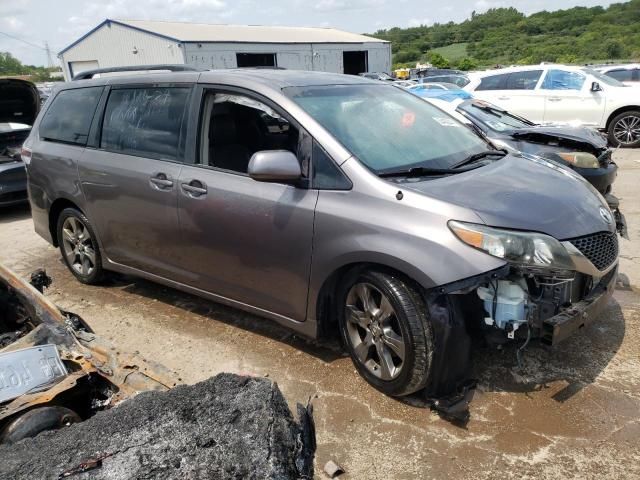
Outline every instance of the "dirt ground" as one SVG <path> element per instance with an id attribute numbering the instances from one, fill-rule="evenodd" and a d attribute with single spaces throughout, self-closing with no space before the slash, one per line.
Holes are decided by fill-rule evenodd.
<path id="1" fill-rule="evenodd" d="M 278 383 L 293 410 L 295 403 L 313 398 L 317 432 L 316 476 L 323 478 L 322 467 L 330 458 L 346 468 L 342 479 L 485 478 L 640 478 L 640 190 L 640 151 L 618 151 L 615 156 L 621 170 L 614 191 L 622 200 L 622 208 L 627 217 L 631 240 L 621 242 L 620 278 L 617 292 L 599 320 L 555 350 L 533 345 L 526 351 L 523 371 L 516 368 L 515 348 L 493 351 L 478 348 L 475 352 L 475 368 L 480 387 L 471 407 L 472 418 L 465 429 L 452 425 L 430 412 L 385 396 L 365 384 L 335 343 L 319 345 L 303 340 L 266 320 L 139 279 L 119 277 L 103 287 L 88 287 L 76 282 L 63 265 L 59 253 L 34 233 L 27 207 L 0 211 L 0 261 L 24 276 L 36 268 L 45 267 L 55 280 L 48 294 L 59 305 L 84 317 L 100 335 L 107 337 L 122 348 L 138 352 L 177 371 L 187 383 L 194 383 L 220 372 L 248 373 L 268 376 Z"/>

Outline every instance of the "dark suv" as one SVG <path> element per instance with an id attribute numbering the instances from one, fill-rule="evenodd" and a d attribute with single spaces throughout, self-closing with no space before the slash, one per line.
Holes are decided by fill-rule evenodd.
<path id="1" fill-rule="evenodd" d="M 356 76 L 278 70 L 228 70 L 151 74 L 74 81 L 55 91 L 36 123 L 23 151 L 28 168 L 30 198 L 36 232 L 59 248 L 69 269 L 83 283 L 98 283 L 106 270 L 133 274 L 267 317 L 310 337 L 339 334 L 358 371 L 375 387 L 393 396 L 424 390 L 429 398 L 443 398 L 468 389 L 469 331 L 482 331 L 506 341 L 537 337 L 554 345 L 592 320 L 609 299 L 616 276 L 618 249 L 614 218 L 605 201 L 582 177 L 541 158 L 506 154 L 447 114 L 400 88 Z M 437 401 L 440 406 L 460 403 Z"/>

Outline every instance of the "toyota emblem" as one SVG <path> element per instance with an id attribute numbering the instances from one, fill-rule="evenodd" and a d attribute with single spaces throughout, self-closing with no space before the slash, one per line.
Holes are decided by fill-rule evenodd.
<path id="1" fill-rule="evenodd" d="M 600 207 L 599 211 L 601 216 L 603 219 L 607 224 L 611 224 L 612 222 L 612 218 L 610 212 L 606 209 L 602 207 Z"/>

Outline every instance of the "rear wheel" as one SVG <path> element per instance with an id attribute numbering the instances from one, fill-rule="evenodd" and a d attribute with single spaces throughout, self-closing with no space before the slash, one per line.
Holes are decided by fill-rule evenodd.
<path id="1" fill-rule="evenodd" d="M 619 146 L 625 148 L 632 148 L 640 146 L 640 111 L 628 111 L 620 114 L 613 118 L 609 124 L 608 135 L 609 142 L 614 146 Z"/>
<path id="2" fill-rule="evenodd" d="M 73 208 L 67 208 L 60 213 L 57 226 L 57 236 L 60 250 L 67 267 L 80 282 L 88 284 L 95 284 L 101 281 L 104 273 L 100 251 L 95 234 L 89 221 L 83 213 Z"/>
<path id="3" fill-rule="evenodd" d="M 375 271 L 364 271 L 350 277 L 343 284 L 338 297 L 340 304 L 339 320 L 342 339 L 359 373 L 373 386 L 388 395 L 399 396 L 410 394 L 424 387 L 429 375 L 433 350 L 432 332 L 425 304 L 420 295 L 415 289 L 394 275 Z"/>

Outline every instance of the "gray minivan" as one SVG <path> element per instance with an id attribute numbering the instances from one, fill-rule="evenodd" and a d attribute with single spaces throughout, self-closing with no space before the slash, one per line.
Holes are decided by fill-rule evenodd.
<path id="1" fill-rule="evenodd" d="M 30 202 L 36 231 L 59 249 L 72 274 L 82 283 L 98 283 L 107 270 L 132 274 L 266 317 L 311 338 L 339 334 L 358 371 L 371 384 L 387 394 L 399 396 L 422 390 L 440 405 L 453 404 L 469 386 L 470 332 L 481 332 L 494 339 L 524 341 L 535 337 L 554 345 L 595 318 L 612 294 L 618 263 L 618 246 L 612 214 L 602 196 L 578 174 L 534 156 L 507 155 L 436 107 L 398 88 L 359 77 L 313 72 L 246 70 L 155 73 L 73 81 L 56 90 L 37 120 L 22 152 L 28 170 Z"/>

